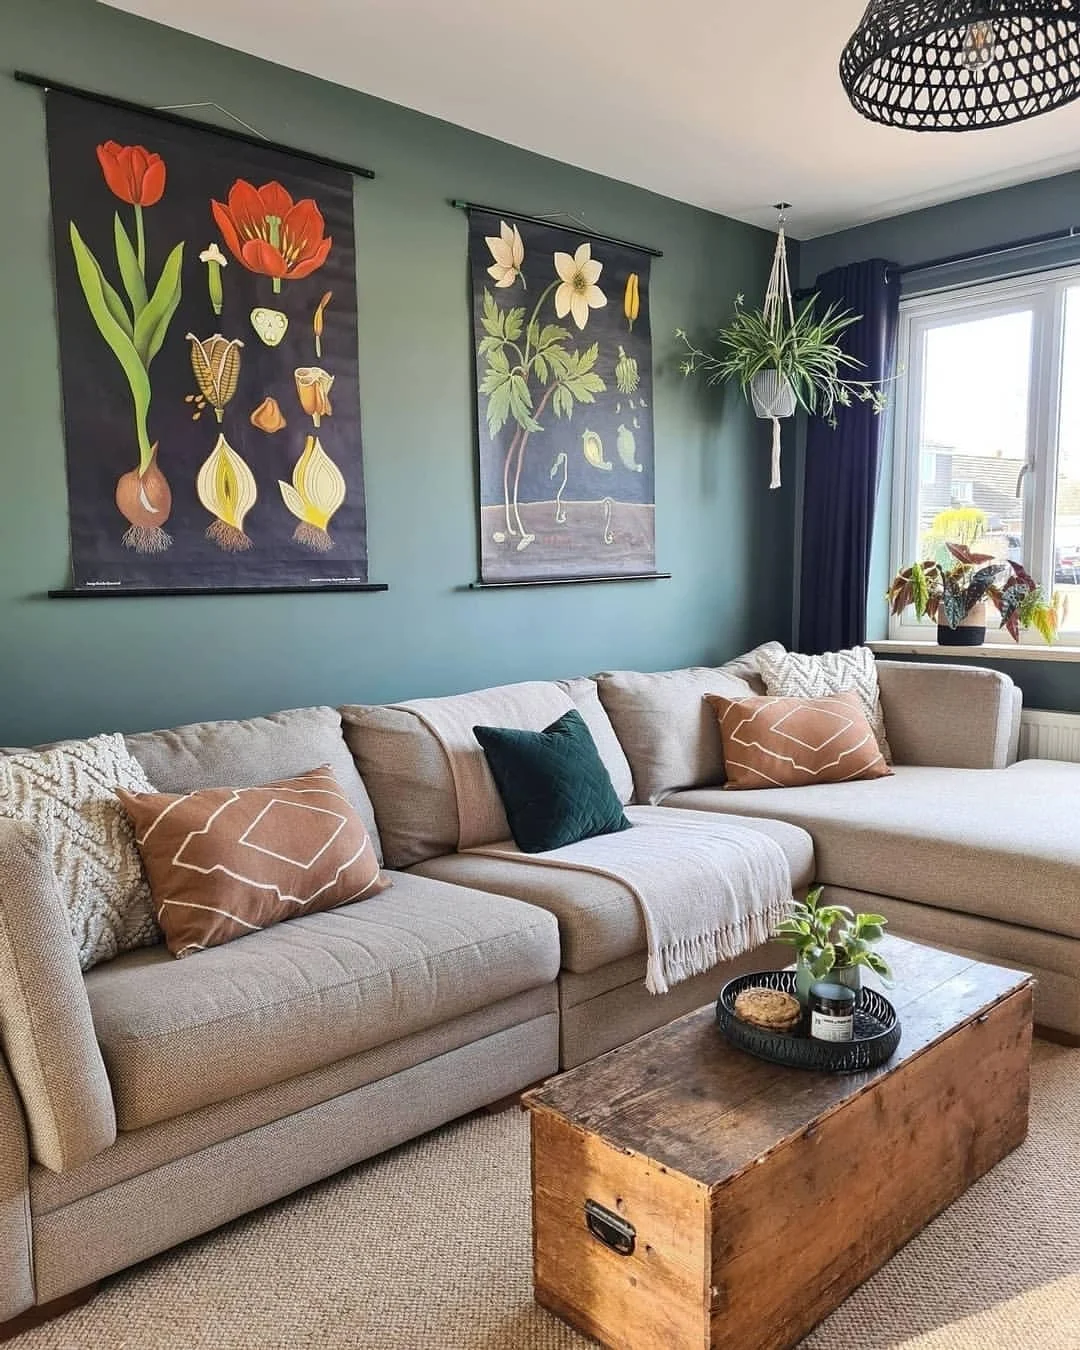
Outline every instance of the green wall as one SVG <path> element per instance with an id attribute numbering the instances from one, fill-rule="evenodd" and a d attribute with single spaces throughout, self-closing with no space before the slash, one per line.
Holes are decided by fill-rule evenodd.
<path id="1" fill-rule="evenodd" d="M 134 729 L 318 702 L 387 700 L 622 666 L 655 669 L 722 658 L 768 637 L 786 637 L 790 626 L 792 507 L 790 491 L 767 492 L 765 434 L 734 398 L 724 402 L 680 379 L 672 331 L 679 325 L 700 337 L 728 310 L 733 293 L 763 288 L 773 239 L 760 231 L 184 35 L 85 0 L 0 0 L 0 171 L 6 214 L 0 273 L 0 743 L 25 743 L 107 729 Z M 391 585 L 388 593 L 49 601 L 44 592 L 68 584 L 66 494 L 50 258 L 47 174 L 42 94 L 9 78 L 14 68 L 157 106 L 215 100 L 274 139 L 372 167 L 379 178 L 356 186 L 361 365 L 371 578 Z M 530 213 L 570 212 L 604 231 L 664 249 L 653 271 L 658 568 L 673 580 L 483 592 L 460 589 L 477 576 L 473 415 L 464 216 L 446 203 L 454 196 Z"/>

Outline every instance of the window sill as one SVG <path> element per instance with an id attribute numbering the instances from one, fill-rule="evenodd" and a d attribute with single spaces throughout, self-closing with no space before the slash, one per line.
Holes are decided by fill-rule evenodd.
<path id="1" fill-rule="evenodd" d="M 969 647 L 948 647 L 929 640 L 889 639 L 866 643 L 871 650 L 883 656 L 911 655 L 916 656 L 937 655 L 951 660 L 1016 661 L 1080 662 L 1080 646 L 1059 644 L 1044 646 L 990 643 Z"/>

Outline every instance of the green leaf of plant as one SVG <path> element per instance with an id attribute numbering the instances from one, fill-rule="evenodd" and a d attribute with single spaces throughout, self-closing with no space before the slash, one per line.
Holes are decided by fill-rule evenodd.
<path id="1" fill-rule="evenodd" d="M 549 324 L 544 326 L 537 337 L 533 339 L 535 345 L 541 350 L 563 342 L 570 337 L 569 331 L 560 325 L 554 324 Z"/>
<path id="2" fill-rule="evenodd" d="M 478 357 L 483 358 L 489 356 L 493 352 L 500 349 L 502 345 L 502 339 L 491 336 L 484 336 L 477 345 Z"/>
<path id="3" fill-rule="evenodd" d="M 485 289 L 484 293 L 481 323 L 486 333 L 493 337 L 501 339 L 505 337 L 504 326 L 504 315 L 489 289 Z"/>
<path id="4" fill-rule="evenodd" d="M 888 964 L 878 953 L 872 952 L 865 953 L 862 963 L 886 980 L 891 981 L 893 977 L 891 969 Z"/>
<path id="5" fill-rule="evenodd" d="M 512 308 L 505 314 L 504 325 L 504 335 L 508 341 L 516 342 L 521 335 L 524 325 L 525 308 Z"/>
<path id="6" fill-rule="evenodd" d="M 880 941 L 884 936 L 884 928 L 879 924 L 862 924 L 857 930 L 861 939 L 867 942 L 873 942 Z"/>
<path id="7" fill-rule="evenodd" d="M 823 946 L 820 957 L 814 962 L 812 967 L 817 978 L 821 978 L 833 970 L 836 963 L 836 952 L 834 947 L 831 943 Z"/>
<path id="8" fill-rule="evenodd" d="M 543 349 L 545 358 L 549 363 L 557 376 L 564 376 L 569 372 L 571 361 L 570 354 L 560 346 L 555 344 Z"/>
<path id="9" fill-rule="evenodd" d="M 486 414 L 490 437 L 494 438 L 508 420 L 510 413 L 511 384 L 508 378 L 499 382 L 489 391 L 484 391 L 489 393 Z"/>
<path id="10" fill-rule="evenodd" d="M 510 368 L 508 355 L 501 346 L 498 349 L 492 352 L 489 361 L 489 369 L 508 376 Z"/>
<path id="11" fill-rule="evenodd" d="M 111 316 L 129 339 L 133 338 L 133 328 L 131 319 L 119 294 L 109 283 L 96 259 L 90 253 L 89 258 L 97 272 L 103 300 Z"/>
<path id="12" fill-rule="evenodd" d="M 147 369 L 163 344 L 169 324 L 180 302 L 182 289 L 181 274 L 184 245 L 182 241 L 176 245 L 167 259 L 153 294 L 137 317 L 135 325 L 134 343 Z"/>
<path id="13" fill-rule="evenodd" d="M 139 266 L 134 248 L 117 211 L 114 215 L 114 235 L 117 260 L 123 284 L 131 304 L 134 317 L 136 321 L 148 302 L 145 281 Z"/>
<path id="14" fill-rule="evenodd" d="M 106 299 L 102 283 L 103 279 L 100 267 L 72 221 L 70 225 L 70 238 L 78 276 L 88 306 L 100 333 L 120 364 L 132 393 L 137 427 L 144 436 L 152 391 L 148 376 L 131 338 L 114 316 Z"/>
<path id="15" fill-rule="evenodd" d="M 542 354 L 538 353 L 533 357 L 533 367 L 538 377 L 545 386 L 549 382 L 550 367 Z"/>
<path id="16" fill-rule="evenodd" d="M 598 344 L 594 343 L 582 353 L 577 354 L 578 360 L 578 371 L 583 373 L 592 369 L 598 357 Z"/>
<path id="17" fill-rule="evenodd" d="M 541 431 L 543 427 L 532 416 L 532 398 L 526 380 L 520 374 L 514 373 L 510 378 L 510 389 L 509 404 L 511 414 L 520 426 L 531 433 Z"/>

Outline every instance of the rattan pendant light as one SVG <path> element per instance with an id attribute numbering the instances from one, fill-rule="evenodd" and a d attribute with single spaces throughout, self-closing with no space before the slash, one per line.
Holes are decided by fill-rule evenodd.
<path id="1" fill-rule="evenodd" d="M 839 77 L 855 109 L 868 119 L 894 127 L 923 131 L 962 131 L 1007 125 L 1059 108 L 1080 96 L 1080 0 L 871 0 L 858 27 L 842 52 Z"/>

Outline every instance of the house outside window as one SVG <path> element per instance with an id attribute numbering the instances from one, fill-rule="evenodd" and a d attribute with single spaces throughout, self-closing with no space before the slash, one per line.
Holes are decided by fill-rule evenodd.
<path id="1" fill-rule="evenodd" d="M 1068 605 L 1063 630 L 1080 636 L 1080 268 L 1074 267 L 1012 281 L 989 283 L 902 301 L 899 348 L 902 375 L 896 386 L 896 444 L 891 557 L 895 570 L 917 557 L 946 556 L 945 542 L 965 542 L 981 552 L 1023 563 L 1048 592 L 1062 591 Z M 925 639 L 929 629 L 910 612 L 890 619 L 890 637 Z"/>

